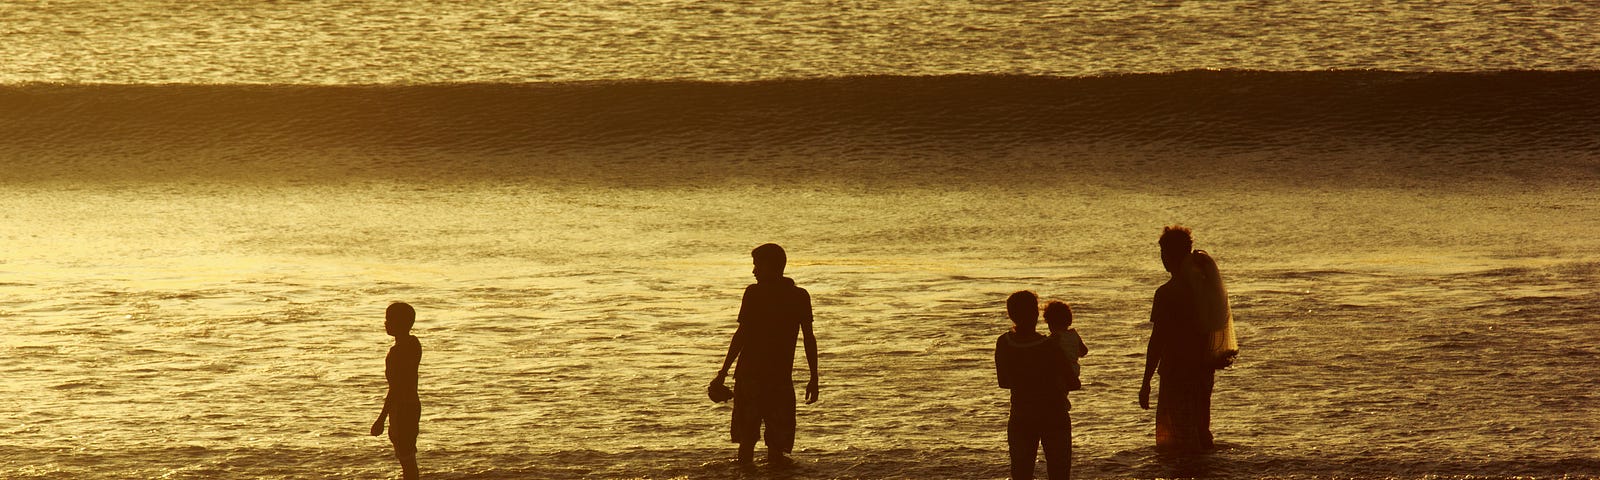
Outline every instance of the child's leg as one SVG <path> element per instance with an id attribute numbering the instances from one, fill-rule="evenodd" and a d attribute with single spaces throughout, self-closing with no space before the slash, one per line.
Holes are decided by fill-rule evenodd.
<path id="1" fill-rule="evenodd" d="M 403 479 L 408 480 L 416 480 L 420 478 L 419 470 L 415 454 L 414 453 L 406 457 L 399 457 L 400 462 L 402 467 Z"/>
<path id="2" fill-rule="evenodd" d="M 756 443 L 752 441 L 748 442 L 742 442 L 739 445 L 738 460 L 740 464 L 750 464 L 754 463 L 754 451 Z"/>
<path id="3" fill-rule="evenodd" d="M 395 449 L 395 455 L 401 465 L 404 479 L 411 480 L 419 478 L 419 472 L 416 456 L 417 452 L 416 443 L 419 431 L 420 415 L 420 406 L 398 403 L 389 418 L 390 423 L 389 437 Z"/>
<path id="4" fill-rule="evenodd" d="M 415 436 L 410 436 L 409 438 L 391 437 L 391 440 L 395 448 L 395 455 L 401 465 L 402 469 L 403 479 L 408 480 L 414 480 L 419 478 L 419 470 L 416 457 Z"/>

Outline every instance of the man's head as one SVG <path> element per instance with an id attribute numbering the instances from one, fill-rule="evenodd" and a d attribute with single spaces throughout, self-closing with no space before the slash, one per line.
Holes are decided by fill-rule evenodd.
<path id="1" fill-rule="evenodd" d="M 385 327 L 386 333 L 392 336 L 408 335 L 415 321 L 415 311 L 409 304 L 401 302 L 395 302 L 388 306 L 385 312 Z"/>
<path id="2" fill-rule="evenodd" d="M 1167 271 L 1177 273 L 1182 261 L 1189 255 L 1193 248 L 1193 241 L 1191 228 L 1175 225 L 1165 227 L 1159 241 L 1163 264 Z"/>
<path id="3" fill-rule="evenodd" d="M 786 254 L 782 247 L 776 244 L 768 243 L 754 248 L 751 253 L 754 266 L 752 273 L 759 280 L 773 280 L 782 278 L 786 264 Z"/>
<path id="4" fill-rule="evenodd" d="M 1037 325 L 1039 313 L 1038 301 L 1037 297 L 1033 292 L 1024 290 L 1013 293 L 1008 297 L 1006 305 L 1008 316 L 1018 331 L 1033 331 Z"/>
<path id="5" fill-rule="evenodd" d="M 1043 316 L 1050 330 L 1053 332 L 1063 331 L 1072 325 L 1073 321 L 1072 315 L 1072 311 L 1069 305 L 1060 301 L 1050 301 L 1045 308 L 1043 312 Z"/>

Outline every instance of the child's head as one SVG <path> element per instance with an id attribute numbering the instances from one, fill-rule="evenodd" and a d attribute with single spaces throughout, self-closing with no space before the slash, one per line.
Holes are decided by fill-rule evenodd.
<path id="1" fill-rule="evenodd" d="M 1043 316 L 1049 328 L 1053 332 L 1059 332 L 1064 331 L 1073 324 L 1072 311 L 1069 305 L 1060 301 L 1051 301 L 1047 305 L 1043 312 Z"/>
<path id="2" fill-rule="evenodd" d="M 413 326 L 415 318 L 415 311 L 409 304 L 401 302 L 395 302 L 388 306 L 385 313 L 385 329 L 387 334 L 394 336 L 407 335 Z"/>
<path id="3" fill-rule="evenodd" d="M 1018 331 L 1032 331 L 1036 329 L 1039 312 L 1037 296 L 1033 292 L 1024 290 L 1013 293 L 1007 298 L 1007 314 Z"/>

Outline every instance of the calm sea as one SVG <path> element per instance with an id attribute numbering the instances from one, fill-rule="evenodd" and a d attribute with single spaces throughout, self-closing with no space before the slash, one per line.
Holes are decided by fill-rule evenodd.
<path id="1" fill-rule="evenodd" d="M 1600 477 L 1600 121 L 1600 6 L 1578 2 L 663 2 L 5 2 L 0 2 L 0 300 L 0 478 L 379 478 L 398 474 L 387 440 L 365 435 L 384 396 L 382 309 L 393 300 L 415 304 L 423 347 L 421 469 L 432 478 L 1004 478 L 1006 394 L 993 384 L 992 339 L 1007 328 L 1002 300 L 1018 288 L 1072 303 L 1089 350 L 1073 414 L 1077 477 L 1387 478 Z M 740 469 L 727 438 L 728 406 L 705 400 L 749 275 L 748 249 L 768 241 L 789 249 L 789 275 L 813 293 L 821 351 L 822 402 L 800 408 L 795 469 Z M 1163 224 L 1191 225 L 1228 280 L 1244 355 L 1217 380 L 1212 425 L 1222 448 L 1208 457 L 1175 459 L 1153 453 L 1153 413 L 1136 406 L 1151 294 L 1164 279 L 1155 242 Z"/>

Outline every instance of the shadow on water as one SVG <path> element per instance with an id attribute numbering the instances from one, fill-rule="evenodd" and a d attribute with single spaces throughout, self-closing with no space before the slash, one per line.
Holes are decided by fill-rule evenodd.
<path id="1" fill-rule="evenodd" d="M 661 478 L 758 480 L 921 478 L 1005 478 L 1007 474 L 1005 450 L 950 449 L 925 449 L 848 450 L 797 455 L 794 465 L 774 466 L 758 460 L 755 466 L 740 465 L 727 450 L 698 449 L 676 452 L 653 451 L 606 455 L 585 459 L 591 468 L 573 469 L 578 465 L 546 466 L 538 459 L 520 459 L 540 466 L 526 469 L 494 470 L 465 475 L 445 475 L 441 478 L 501 478 L 502 474 L 517 472 L 535 478 Z M 1120 452 L 1108 458 L 1076 458 L 1073 478 L 1448 478 L 1559 477 L 1593 478 L 1600 474 L 1600 458 L 1463 460 L 1431 460 L 1419 458 L 1377 458 L 1339 455 L 1317 456 L 1315 452 L 1271 453 L 1248 447 L 1223 445 L 1215 453 L 1183 455 L 1158 454 L 1151 448 Z"/>
<path id="2" fill-rule="evenodd" d="M 1282 453 L 1261 451 L 1257 448 L 1220 443 L 1215 451 L 1196 454 L 1159 453 L 1152 449 L 1127 450 L 1102 459 L 1078 459 L 1081 463 L 1075 466 L 1075 476 L 1083 478 L 1369 478 L 1564 477 L 1591 478 L 1600 474 L 1600 458 L 1450 459 L 1333 454 L 1319 455 L 1314 450 Z"/>
<path id="3" fill-rule="evenodd" d="M 580 449 L 552 452 L 530 452 L 515 448 L 485 450 L 441 445 L 427 451 L 424 477 L 443 480 L 516 478 L 547 479 L 631 478 L 760 480 L 925 478 L 997 479 L 1007 477 L 1005 446 L 985 449 L 954 447 L 816 450 L 797 452 L 795 466 L 774 468 L 759 460 L 754 467 L 739 466 L 732 447 L 705 447 L 665 450 L 645 449 L 615 452 Z M 1595 478 L 1600 477 L 1600 458 L 1429 459 L 1420 457 L 1364 456 L 1359 452 L 1323 455 L 1302 446 L 1267 447 L 1221 444 L 1216 452 L 1190 457 L 1162 457 L 1152 448 L 1135 448 L 1104 456 L 1076 456 L 1074 478 L 1239 478 L 1243 479 L 1312 478 Z M 343 472 L 349 478 L 393 478 L 392 451 L 375 441 L 356 451 L 264 446 L 259 448 L 168 446 L 108 454 L 72 454 L 53 447 L 37 448 L 0 445 L 0 453 L 13 458 L 36 458 L 49 467 L 24 472 L 0 465 L 0 475 L 9 478 L 105 478 L 105 466 L 135 458 L 153 459 L 113 476 L 129 478 L 226 478 L 250 471 L 252 478 L 301 478 L 306 471 Z"/>
<path id="4" fill-rule="evenodd" d="M 792 463 L 780 465 L 759 461 L 754 465 L 741 465 L 736 459 L 730 458 L 706 462 L 695 468 L 667 468 L 660 471 L 646 472 L 651 476 L 666 476 L 674 478 L 736 479 L 745 480 L 765 479 L 778 480 L 821 479 L 924 478 L 1002 478 L 1006 477 L 1005 452 L 1000 450 L 982 450 L 962 448 L 928 449 L 907 449 L 901 448 L 878 450 L 848 448 L 842 451 L 828 452 L 811 452 L 797 455 Z"/>
<path id="5" fill-rule="evenodd" d="M 956 448 L 928 449 L 846 449 L 826 452 L 818 451 L 798 452 L 790 465 L 773 465 L 761 458 L 748 465 L 739 463 L 734 449 L 724 447 L 612 452 L 581 450 L 535 454 L 508 452 L 488 455 L 470 450 L 446 450 L 429 457 L 441 464 L 461 465 L 464 459 L 475 467 L 431 472 L 427 477 L 445 479 L 531 478 L 552 479 L 622 478 L 758 480 L 925 478 L 1005 478 L 1005 451 Z"/>

